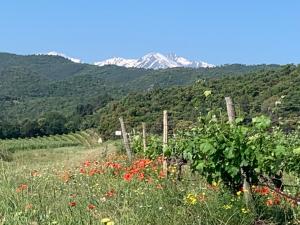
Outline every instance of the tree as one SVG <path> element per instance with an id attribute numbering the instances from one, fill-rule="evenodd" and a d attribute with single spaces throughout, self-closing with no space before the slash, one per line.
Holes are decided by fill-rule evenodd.
<path id="1" fill-rule="evenodd" d="M 38 125 L 37 121 L 32 121 L 28 119 L 26 119 L 21 123 L 20 128 L 20 133 L 22 137 L 32 137 L 40 135 L 39 123 Z"/>
<path id="2" fill-rule="evenodd" d="M 46 135 L 62 134 L 67 132 L 66 126 L 65 126 L 67 121 L 66 117 L 61 114 L 57 112 L 51 112 L 46 114 L 39 120 L 39 124 L 40 128 L 44 133 Z"/>

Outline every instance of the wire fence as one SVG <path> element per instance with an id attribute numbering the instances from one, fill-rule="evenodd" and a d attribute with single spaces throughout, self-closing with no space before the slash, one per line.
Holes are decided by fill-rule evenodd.
<path id="1" fill-rule="evenodd" d="M 259 114 L 264 114 L 271 117 L 274 123 L 284 122 L 288 124 L 291 122 L 299 121 L 300 115 L 300 103 L 292 106 L 286 106 L 280 105 L 273 107 L 266 108 L 264 112 L 261 112 L 262 106 L 252 103 L 241 103 L 237 102 L 239 103 L 234 103 L 234 105 L 237 116 L 241 116 L 245 118 L 245 121 L 251 122 L 251 118 Z M 188 126 L 193 124 L 197 121 L 200 116 L 204 116 L 207 112 L 213 108 L 221 114 L 226 118 L 225 102 L 224 107 L 217 109 L 212 106 L 204 109 L 200 107 L 196 107 L 192 109 L 189 108 L 189 112 L 176 110 L 168 110 L 168 135 L 173 135 L 176 131 L 184 126 Z M 133 133 L 142 133 L 142 122 L 146 122 L 147 132 L 157 134 L 162 134 L 163 128 L 163 114 L 161 110 L 161 113 L 155 112 L 152 120 L 144 121 L 126 121 L 126 117 L 124 122 L 126 127 L 128 127 L 128 132 Z M 284 117 L 282 120 L 283 115 L 282 115 L 281 111 L 292 108 L 296 108 L 299 110 L 294 110 L 293 109 L 294 113 L 288 117 Z M 245 108 L 249 108 L 248 112 L 245 112 Z"/>

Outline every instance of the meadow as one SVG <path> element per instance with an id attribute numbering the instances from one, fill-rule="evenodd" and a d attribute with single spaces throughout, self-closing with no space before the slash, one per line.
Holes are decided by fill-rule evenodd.
<path id="1" fill-rule="evenodd" d="M 118 224 L 126 225 L 151 224 L 243 224 L 253 224 L 257 219 L 252 211 L 245 205 L 242 192 L 233 194 L 223 188 L 221 183 L 208 184 L 201 176 L 186 171 L 183 180 L 179 181 L 176 178 L 176 167 L 170 167 L 167 180 L 162 171 L 162 158 L 160 157 L 152 160 L 137 156 L 132 163 L 128 163 L 126 156 L 116 147 L 120 143 L 110 142 L 93 148 L 79 146 L 73 147 L 19 151 L 14 154 L 14 160 L 10 162 L 0 161 L 0 180 L 1 184 L 0 195 L 0 224 L 24 225 L 51 224 L 105 224 L 109 225 Z M 264 220 L 263 224 L 276 224 Z"/>
<path id="2" fill-rule="evenodd" d="M 14 161 L 9 163 L 1 162 L 1 189 L 0 194 L 1 200 L 0 209 L 1 213 L 0 217 L 1 224 L 101 224 L 101 220 L 108 218 L 116 224 L 217 224 L 221 223 L 228 224 L 248 224 L 251 219 L 251 214 L 247 212 L 242 213 L 244 209 L 239 197 L 232 199 L 224 193 L 216 193 L 217 187 L 210 187 L 196 177 L 191 181 L 187 180 L 179 183 L 174 179 L 164 179 L 160 172 L 161 164 L 159 160 L 153 161 L 142 159 L 136 160 L 132 166 L 128 164 L 125 157 L 121 155 L 109 154 L 105 160 L 100 160 L 101 154 L 100 149 L 84 149 L 80 147 L 54 149 L 50 151 L 40 150 L 34 150 L 16 153 Z M 221 204 L 219 195 L 223 195 Z"/>

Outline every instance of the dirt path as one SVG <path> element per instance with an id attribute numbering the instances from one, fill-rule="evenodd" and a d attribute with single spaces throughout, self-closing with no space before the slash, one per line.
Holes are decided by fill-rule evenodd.
<path id="1" fill-rule="evenodd" d="M 55 170 L 59 168 L 64 169 L 69 169 L 77 167 L 81 164 L 87 160 L 92 160 L 90 161 L 105 159 L 107 155 L 117 153 L 117 148 L 114 143 L 104 143 L 98 147 L 91 148 L 87 149 L 82 147 L 72 147 L 52 149 L 34 150 L 29 150 L 16 153 L 12 162 L 2 162 L 0 166 L 0 173 L 2 170 L 9 171 L 13 174 L 20 173 L 21 175 L 22 171 L 25 174 L 35 170 Z"/>

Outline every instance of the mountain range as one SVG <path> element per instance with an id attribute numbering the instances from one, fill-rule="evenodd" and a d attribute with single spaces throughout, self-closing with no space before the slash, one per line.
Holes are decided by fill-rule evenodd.
<path id="1" fill-rule="evenodd" d="M 160 53 L 155 52 L 151 52 L 138 59 L 128 59 L 120 57 L 115 57 L 111 58 L 101 61 L 93 63 L 93 64 L 98 66 L 113 65 L 130 68 L 157 69 L 163 69 L 179 67 L 186 68 L 211 68 L 216 66 L 207 62 L 199 61 L 192 61 L 180 56 L 178 56 L 175 54 L 169 54 L 165 55 Z M 57 51 L 52 51 L 45 54 L 36 54 L 39 55 L 60 56 L 71 61 L 75 63 L 84 63 L 82 60 L 65 55 L 67 54 L 56 52 Z"/>
<path id="2" fill-rule="evenodd" d="M 103 61 L 97 62 L 94 64 L 98 66 L 111 65 L 113 65 L 122 66 L 130 68 L 131 67 L 137 68 L 152 69 L 162 69 L 178 67 L 201 68 L 208 68 L 215 67 L 215 65 L 200 61 L 191 61 L 183 57 L 172 54 L 164 55 L 160 53 L 151 52 L 153 53 L 149 53 L 142 57 L 138 59 L 128 59 L 117 57 L 111 58 Z"/>

